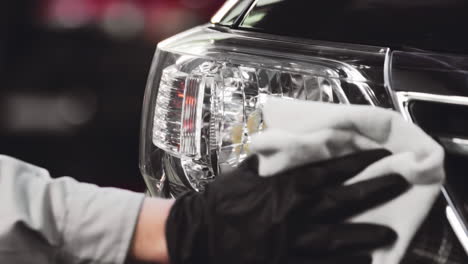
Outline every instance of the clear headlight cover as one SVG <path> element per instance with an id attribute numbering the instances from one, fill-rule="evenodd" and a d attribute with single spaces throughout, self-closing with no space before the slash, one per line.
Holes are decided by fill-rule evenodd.
<path id="1" fill-rule="evenodd" d="M 290 39 L 271 39 L 266 35 L 256 34 L 255 37 L 234 32 L 224 32 L 207 25 L 195 28 L 164 41 L 158 45 L 151 69 L 144 99 L 140 159 L 140 167 L 151 194 L 162 196 L 175 195 L 189 188 L 202 191 L 205 184 L 213 180 L 220 172 L 234 167 L 249 154 L 249 142 L 252 135 L 261 131 L 267 124 L 263 123 L 261 109 L 268 96 L 346 104 L 365 104 L 386 107 L 392 106 L 385 84 L 384 68 L 388 59 L 388 50 L 384 48 L 352 45 L 340 45 L 328 43 L 309 43 L 305 41 L 298 43 Z"/>

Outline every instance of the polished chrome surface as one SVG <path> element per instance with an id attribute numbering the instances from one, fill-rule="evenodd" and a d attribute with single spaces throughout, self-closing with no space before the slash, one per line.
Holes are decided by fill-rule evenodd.
<path id="1" fill-rule="evenodd" d="M 441 136 L 443 137 L 438 137 L 438 138 L 447 150 L 451 152 L 456 154 L 468 156 L 468 139 L 455 137 L 445 137 Z"/>
<path id="2" fill-rule="evenodd" d="M 467 252 L 468 254 L 468 236 L 466 235 L 467 231 L 465 227 L 461 224 L 459 220 L 460 216 L 449 206 L 447 206 L 446 209 L 446 215 L 450 224 L 454 231 L 454 232 L 461 243 L 466 253 Z"/>
<path id="3" fill-rule="evenodd" d="M 243 18 L 250 6 L 251 7 L 254 0 L 227 0 L 224 4 L 212 18 L 211 23 L 225 26 L 232 27 L 236 26 Z"/>
<path id="4" fill-rule="evenodd" d="M 410 101 L 415 100 L 434 102 L 450 104 L 464 105 L 468 106 L 468 97 L 457 96 L 437 95 L 424 93 L 414 92 L 394 92 L 397 100 L 397 108 L 403 115 L 406 120 L 413 122 L 413 121 L 409 113 L 408 105 Z"/>

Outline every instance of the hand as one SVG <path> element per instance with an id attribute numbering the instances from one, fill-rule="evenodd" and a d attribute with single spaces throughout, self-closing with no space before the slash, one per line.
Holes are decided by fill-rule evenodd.
<path id="1" fill-rule="evenodd" d="M 257 172 L 258 162 L 255 156 L 242 163 L 235 171 L 218 177 L 202 194 L 190 192 L 177 199 L 172 208 L 166 223 L 166 235 L 169 257 L 172 264 L 202 263 L 206 264 L 255 263 L 281 264 L 286 263 L 371 263 L 370 250 L 393 243 L 398 235 L 388 227 L 371 224 L 353 224 L 344 222 L 347 218 L 393 199 L 407 190 L 410 185 L 401 175 L 387 175 L 349 185 L 342 185 L 345 181 L 356 175 L 370 164 L 390 154 L 388 151 L 380 149 L 363 152 L 325 161 L 313 163 L 269 177 L 260 177 Z"/>

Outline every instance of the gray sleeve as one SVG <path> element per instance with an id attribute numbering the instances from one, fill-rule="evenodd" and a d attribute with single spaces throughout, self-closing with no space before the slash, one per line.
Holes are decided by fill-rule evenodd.
<path id="1" fill-rule="evenodd" d="M 0 154 L 0 259 L 2 263 L 33 263 L 38 264 L 67 263 L 119 264 L 125 261 L 129 248 L 140 209 L 144 196 L 143 194 L 112 188 L 100 188 L 94 185 L 81 183 L 67 177 L 51 179 L 48 172 L 43 169 Z"/>

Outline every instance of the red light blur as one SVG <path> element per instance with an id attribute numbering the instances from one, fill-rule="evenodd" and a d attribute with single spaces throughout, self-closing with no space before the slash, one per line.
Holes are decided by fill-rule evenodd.
<path id="1" fill-rule="evenodd" d="M 126 23 L 132 23 L 131 19 L 137 19 L 143 21 L 142 29 L 134 33 L 139 34 L 143 33 L 146 39 L 152 41 L 156 41 L 174 34 L 198 24 L 208 22 L 213 13 L 224 3 L 224 0 L 135 0 L 131 1 L 121 0 L 43 0 L 43 18 L 45 23 L 54 27 L 73 28 L 96 24 L 97 25 L 104 23 L 108 20 L 110 11 L 120 10 L 115 6 L 131 6 L 130 11 L 122 7 L 120 14 L 114 14 L 117 18 L 117 24 L 119 18 L 125 20 Z M 132 10 L 138 10 L 142 17 L 140 18 L 135 17 L 135 12 L 127 14 L 124 12 L 132 12 Z"/>

